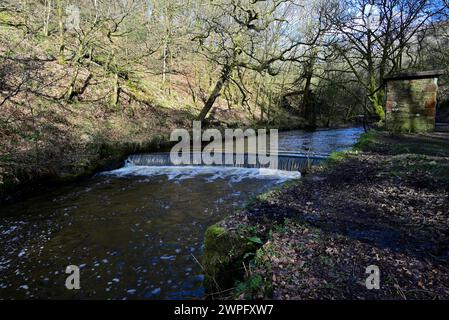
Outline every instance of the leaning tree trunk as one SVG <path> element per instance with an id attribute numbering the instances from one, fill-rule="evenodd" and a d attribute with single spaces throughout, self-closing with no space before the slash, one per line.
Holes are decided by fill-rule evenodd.
<path id="1" fill-rule="evenodd" d="M 224 86 L 229 79 L 232 70 L 231 66 L 227 65 L 226 64 L 223 68 L 221 75 L 216 84 L 212 92 L 206 102 L 198 118 L 199 121 L 203 122 L 209 112 L 213 106 L 215 100 L 219 97 Z"/>
<path id="2" fill-rule="evenodd" d="M 65 100 L 67 101 L 71 101 L 74 97 L 76 94 L 75 87 L 79 72 L 80 66 L 77 64 L 75 72 L 72 77 L 68 88 L 65 95 Z"/>

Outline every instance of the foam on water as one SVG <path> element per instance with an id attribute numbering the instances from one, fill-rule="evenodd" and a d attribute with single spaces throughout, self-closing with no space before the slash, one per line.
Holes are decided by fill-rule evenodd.
<path id="1" fill-rule="evenodd" d="M 239 182 L 245 179 L 258 179 L 275 180 L 280 183 L 288 180 L 300 178 L 301 173 L 297 171 L 286 171 L 263 168 L 220 167 L 218 166 L 138 166 L 127 163 L 123 168 L 101 173 L 101 175 L 107 175 L 120 177 L 133 176 L 147 177 L 162 176 L 166 176 L 170 180 L 183 180 L 192 178 L 198 176 L 203 176 L 208 183 L 219 179 L 228 179 L 232 182 Z"/>

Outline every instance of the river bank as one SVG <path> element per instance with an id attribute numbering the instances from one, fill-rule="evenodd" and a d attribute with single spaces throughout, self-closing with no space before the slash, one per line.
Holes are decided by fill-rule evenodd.
<path id="1" fill-rule="evenodd" d="M 440 134 L 421 136 L 393 136 L 380 132 L 372 132 L 363 136 L 354 150 L 342 153 L 334 153 L 326 167 L 315 169 L 299 181 L 260 196 L 244 210 L 236 213 L 207 230 L 203 263 L 210 292 L 221 298 L 327 299 L 440 299 L 449 297 L 449 232 L 449 141 L 447 136 Z M 368 275 L 364 272 L 371 264 L 380 268 L 380 290 L 367 290 L 365 283 Z"/>
<path id="2" fill-rule="evenodd" d="M 148 152 L 154 152 L 168 148 L 170 144 L 168 133 L 154 136 L 147 140 L 126 142 L 116 141 L 111 141 L 99 144 L 91 144 L 86 146 L 76 159 L 68 159 L 67 155 L 61 154 L 59 160 L 69 162 L 64 164 L 58 164 L 46 167 L 35 166 L 31 164 L 27 165 L 23 165 L 23 163 L 11 163 L 8 171 L 4 170 L 0 187 L 0 204 L 12 203 L 17 201 L 34 195 L 38 192 L 45 190 L 51 190 L 61 186 L 92 177 L 96 173 L 103 171 L 116 169 L 122 166 L 124 161 L 129 154 Z"/>
<path id="3" fill-rule="evenodd" d="M 217 166 L 166 166 L 160 162 L 160 153 L 134 155 L 124 167 L 96 174 L 92 177 L 47 190 L 42 189 L 34 196 L 1 207 L 0 240 L 3 244 L 0 253 L 0 296 L 15 299 L 35 298 L 80 299 L 94 298 L 99 299 L 201 299 L 205 297 L 203 284 L 204 274 L 199 263 L 203 254 L 204 236 L 207 228 L 243 206 L 251 198 L 285 182 L 300 177 L 298 172 L 277 171 L 265 176 L 256 168 Z M 279 133 L 279 145 L 288 150 L 294 148 L 301 152 L 328 152 L 350 148 L 362 133 L 362 127 L 309 132 L 303 131 Z M 78 265 L 81 270 L 81 290 L 65 290 L 65 269 L 67 265 Z M 256 250 L 258 244 L 256 238 L 249 238 Z"/>
<path id="4" fill-rule="evenodd" d="M 123 165 L 125 158 L 131 154 L 168 151 L 174 143 L 170 141 L 170 133 L 180 122 L 188 131 L 194 118 L 190 113 L 187 118 L 181 121 L 179 117 L 171 114 L 166 114 L 166 127 L 157 126 L 151 127 L 142 126 L 138 131 L 132 131 L 126 126 L 135 121 L 134 116 L 125 119 L 125 124 L 119 121 L 118 127 L 111 128 L 111 134 L 103 134 L 99 137 L 90 137 L 80 133 L 81 138 L 87 140 L 83 142 L 70 140 L 58 141 L 51 141 L 51 145 L 36 152 L 33 148 L 28 152 L 16 152 L 20 147 L 20 143 L 0 157 L 0 203 L 11 203 L 24 199 L 44 190 L 51 190 L 65 184 L 72 183 L 90 177 L 98 172 L 116 169 Z M 317 128 L 313 130 L 307 130 L 307 125 L 300 119 L 296 121 L 291 121 L 287 124 L 275 123 L 270 125 L 265 123 L 242 124 L 243 130 L 248 128 L 263 129 L 270 129 L 275 128 L 282 132 L 289 132 L 294 140 L 298 130 L 306 132 L 311 136 L 320 131 L 324 132 L 323 139 L 327 139 L 326 131 L 331 130 L 338 132 L 353 127 L 348 124 L 336 126 L 332 128 Z M 306 152 L 309 147 L 313 149 L 315 145 L 308 145 L 309 141 L 305 138 L 297 141 L 296 149 Z M 210 123 L 204 128 L 216 128 L 222 131 L 226 128 L 232 128 L 236 125 L 224 122 L 217 127 Z M 105 130 L 104 124 L 97 123 L 97 129 Z M 86 119 L 90 126 L 94 126 L 92 119 Z M 50 151 L 49 148 L 56 148 L 58 152 Z M 322 145 L 322 140 L 317 143 Z M 353 139 L 352 135 L 347 139 Z M 44 144 L 50 144 L 49 140 Z M 345 141 L 339 141 L 344 145 Z"/>

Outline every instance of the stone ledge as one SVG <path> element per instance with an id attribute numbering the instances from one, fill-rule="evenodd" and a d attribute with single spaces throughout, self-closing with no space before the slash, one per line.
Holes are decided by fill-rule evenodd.
<path id="1" fill-rule="evenodd" d="M 408 72 L 393 74 L 388 75 L 384 77 L 384 81 L 399 80 L 414 79 L 418 79 L 433 78 L 438 77 L 444 74 L 446 70 L 440 69 L 438 70 L 421 71 L 417 72 Z"/>

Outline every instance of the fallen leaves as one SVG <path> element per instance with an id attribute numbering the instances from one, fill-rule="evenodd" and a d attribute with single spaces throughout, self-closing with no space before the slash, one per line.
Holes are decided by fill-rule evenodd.
<path id="1" fill-rule="evenodd" d="M 266 297 L 288 299 L 449 299 L 449 293 L 449 159 L 430 154 L 422 155 L 406 155 L 389 152 L 388 146 L 376 152 L 353 155 L 344 161 L 305 177 L 301 182 L 276 193 L 267 201 L 262 201 L 241 214 L 247 217 L 247 223 L 257 227 L 260 238 L 269 239 L 262 248 L 262 253 L 253 262 L 253 272 L 272 282 L 272 291 L 264 293 Z M 365 286 L 365 268 L 372 264 L 378 265 L 381 273 L 381 290 L 367 290 Z M 273 225 L 283 225 L 282 232 L 274 231 Z M 232 224 L 232 216 L 228 221 Z M 405 141 L 409 145 L 413 142 Z"/>

